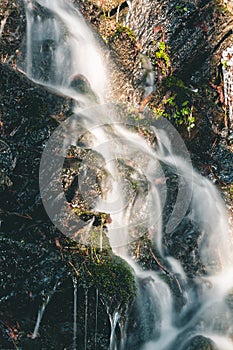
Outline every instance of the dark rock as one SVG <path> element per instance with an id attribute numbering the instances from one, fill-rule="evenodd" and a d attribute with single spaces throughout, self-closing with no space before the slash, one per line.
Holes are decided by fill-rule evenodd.
<path id="1" fill-rule="evenodd" d="M 99 238 L 100 230 L 105 221 L 100 215 L 96 217 L 96 227 L 89 247 L 81 246 L 67 238 L 53 226 L 42 205 L 39 187 L 39 171 L 40 159 L 47 140 L 58 124 L 57 122 L 69 116 L 71 112 L 69 100 L 52 94 L 31 82 L 23 75 L 5 64 L 0 64 L 1 84 L 0 88 L 1 120 L 0 160 L 1 164 L 0 182 L 1 252 L 2 269 L 0 274 L 1 288 L 1 332 L 3 336 L 0 343 L 1 348 L 14 348 L 16 344 L 24 349 L 62 349 L 72 347 L 73 327 L 73 296 L 74 290 L 72 279 L 78 272 L 78 296 L 80 305 L 78 312 L 78 343 L 84 344 L 85 290 L 88 294 L 88 310 L 95 310 L 96 301 L 95 290 L 99 289 L 98 315 L 105 321 L 97 326 L 99 344 L 95 349 L 106 349 L 109 341 L 109 323 L 106 311 L 107 304 L 111 311 L 116 307 L 120 307 L 123 311 L 135 294 L 133 274 L 125 262 L 113 255 L 107 241 L 102 255 L 96 249 L 94 258 L 92 250 Z M 46 307 L 37 338 L 31 339 L 39 311 L 48 298 L 51 299 Z M 95 339 L 95 330 L 88 333 L 88 348 L 92 350 Z M 95 329 L 95 312 L 88 313 L 90 329 Z M 100 302 L 101 297 L 106 304 Z M 121 282 L 123 288 L 118 288 Z"/>

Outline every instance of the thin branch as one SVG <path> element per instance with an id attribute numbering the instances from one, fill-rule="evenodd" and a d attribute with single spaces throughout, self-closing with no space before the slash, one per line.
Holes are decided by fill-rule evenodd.
<path id="1" fill-rule="evenodd" d="M 177 278 L 177 277 L 163 266 L 155 255 L 151 247 L 150 250 L 152 256 L 156 263 L 166 274 L 170 276 L 175 280 L 177 285 L 180 292 L 182 293 L 182 289 L 178 279 Z"/>

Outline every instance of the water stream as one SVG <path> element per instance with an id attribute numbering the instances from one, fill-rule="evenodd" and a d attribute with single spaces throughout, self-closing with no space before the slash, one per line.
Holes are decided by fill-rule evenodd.
<path id="1" fill-rule="evenodd" d="M 112 221 L 108 228 L 109 239 L 114 252 L 122 257 L 133 267 L 138 286 L 137 307 L 138 313 L 135 321 L 143 335 L 139 350 L 185 350 L 192 340 L 199 336 L 212 340 L 219 350 L 233 350 L 232 330 L 233 316 L 226 300 L 233 287 L 233 267 L 232 238 L 229 232 L 227 216 L 220 196 L 211 183 L 193 170 L 189 157 L 183 152 L 184 144 L 166 120 L 159 122 L 151 128 L 157 145 L 152 145 L 141 136 L 135 133 L 119 120 L 113 105 L 106 104 L 105 97 L 107 89 L 107 74 L 102 54 L 95 41 L 94 36 L 77 9 L 67 0 L 41 0 L 25 1 L 27 21 L 27 35 L 25 60 L 20 67 L 30 79 L 53 91 L 73 99 L 73 118 L 69 129 L 64 138 L 64 147 L 77 144 L 77 135 L 80 135 L 80 127 L 88 132 L 88 146 L 100 154 L 104 160 L 107 179 L 102 186 L 107 189 L 106 195 L 98 198 L 92 205 L 93 210 L 110 213 Z M 169 254 L 164 238 L 176 230 L 182 219 L 198 227 L 198 254 L 205 269 L 205 276 L 196 275 L 195 282 L 191 283 L 181 262 Z M 178 312 L 175 308 L 175 298 L 169 284 L 162 278 L 161 273 L 142 269 L 128 254 L 127 245 L 138 237 L 139 228 L 144 232 L 149 232 L 155 248 L 170 271 L 171 276 L 176 276 L 184 304 Z M 121 328 L 120 313 L 116 310 L 109 316 L 111 325 L 110 350 L 124 350 L 132 348 L 134 334 L 130 334 L 126 328 L 119 348 L 115 333 L 117 322 Z M 170 169 L 178 180 L 177 198 L 169 219 L 164 223 L 163 212 L 168 194 L 164 166 Z M 77 348 L 76 340 L 77 318 L 77 286 L 74 282 L 74 322 L 73 349 Z M 88 295 L 85 289 L 85 320 L 84 349 L 87 349 L 88 317 Z M 130 178 L 126 180 L 123 175 L 122 164 L 130 169 Z M 96 320 L 96 333 L 98 322 L 98 293 L 97 291 L 95 316 Z M 177 141 L 175 148 L 168 135 L 171 130 Z M 129 182 L 137 182 L 137 191 L 132 191 Z M 53 214 L 52 219 L 59 228 L 61 224 Z M 44 199 L 45 210 L 50 214 L 49 209 Z M 40 320 L 33 334 L 37 334 Z M 136 327 L 135 334 L 140 331 Z"/>
<path id="2" fill-rule="evenodd" d="M 233 120 L 233 47 L 228 47 L 227 49 L 223 51 L 222 55 L 222 59 L 223 75 L 224 91 L 225 105 L 228 110 L 229 118 L 231 124 Z"/>
<path id="3" fill-rule="evenodd" d="M 87 345 L 88 329 L 88 289 L 85 289 L 85 307 L 84 324 L 84 350 L 87 350 Z"/>
<path id="4" fill-rule="evenodd" d="M 109 311 L 107 307 L 107 312 L 109 317 L 111 328 L 110 340 L 110 344 L 109 349 L 112 350 L 116 350 L 118 349 L 117 344 L 116 328 L 121 316 L 120 315 L 118 309 L 114 310 L 113 314 L 111 314 L 110 309 Z"/>
<path id="5" fill-rule="evenodd" d="M 99 299 L 99 291 L 97 287 L 96 292 L 96 299 L 95 314 L 95 331 L 94 342 L 95 350 L 96 350 L 97 345 L 97 341 L 98 325 L 98 315 Z"/>
<path id="6" fill-rule="evenodd" d="M 51 292 L 49 292 L 46 298 L 42 304 L 41 308 L 39 309 L 36 322 L 35 327 L 32 334 L 31 338 L 34 339 L 38 336 L 38 334 L 41 322 L 45 311 L 47 306 L 49 303 L 57 288 L 60 284 L 60 282 L 56 282 L 56 285 L 55 283 L 54 287 Z"/>
<path id="7" fill-rule="evenodd" d="M 73 350 L 76 350 L 77 348 L 77 314 L 78 296 L 78 292 L 77 279 L 75 276 L 73 279 L 74 292 L 73 317 Z"/>

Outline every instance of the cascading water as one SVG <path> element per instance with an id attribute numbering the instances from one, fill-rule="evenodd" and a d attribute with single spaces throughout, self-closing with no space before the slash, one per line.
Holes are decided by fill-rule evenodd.
<path id="1" fill-rule="evenodd" d="M 233 350 L 233 311 L 229 308 L 227 300 L 233 287 L 233 263 L 232 242 L 223 205 L 219 195 L 211 184 L 193 170 L 183 144 L 178 135 L 165 120 L 157 122 L 151 130 L 156 141 L 153 146 L 142 137 L 123 125 L 114 107 L 105 103 L 105 95 L 107 90 L 106 73 L 100 51 L 96 45 L 93 35 L 77 9 L 67 0 L 41 0 L 25 1 L 27 21 L 27 32 L 25 64 L 21 64 L 21 69 L 32 80 L 58 93 L 72 98 L 74 102 L 74 115 L 63 138 L 62 149 L 66 151 L 70 145 L 76 145 L 81 128 L 83 134 L 87 133 L 86 145 L 101 155 L 105 164 L 105 170 L 108 176 L 101 188 L 106 192 L 91 204 L 92 210 L 109 213 L 113 222 L 108 227 L 109 239 L 114 252 L 120 255 L 132 266 L 138 283 L 137 310 L 135 328 L 126 325 L 119 347 L 120 350 L 137 348 L 143 350 L 163 350 L 186 349 L 198 337 L 208 338 L 221 350 Z M 181 262 L 170 254 L 165 242 L 167 237 L 173 236 L 183 219 L 197 228 L 197 251 L 205 268 L 205 274 L 199 276 L 191 283 Z M 160 273 L 142 269 L 128 254 L 127 244 L 148 231 L 155 248 L 166 266 L 164 270 L 170 271 L 170 277 L 175 276 L 183 302 L 178 311 L 175 307 L 175 298 L 170 286 Z M 164 222 L 163 212 L 168 194 L 164 166 L 175 175 L 178 185 L 176 200 L 170 217 Z M 50 210 L 51 200 L 45 191 L 47 182 L 41 170 L 41 192 L 45 207 L 53 222 L 63 231 L 62 220 Z M 109 349 L 114 350 L 118 348 L 115 331 L 120 315 L 117 310 L 110 317 L 112 329 Z M 175 153 L 165 129 L 178 141 Z M 76 347 L 76 308 L 74 304 L 74 350 Z M 87 333 L 87 290 L 86 292 L 85 328 Z M 124 177 L 124 166 L 131 170 L 126 180 Z M 71 230 L 68 235 L 78 240 L 77 232 Z M 136 190 L 131 188 L 129 182 L 137 184 Z M 60 210 L 65 201 L 62 195 L 56 194 L 62 198 Z M 85 348 L 87 348 L 87 334 L 85 334 Z M 138 336 L 139 340 L 135 347 L 135 340 Z M 181 151 L 181 157 L 176 154 Z M 66 215 L 66 208 L 62 214 Z M 43 158 L 41 167 L 43 171 Z M 98 293 L 96 297 L 98 303 Z"/>

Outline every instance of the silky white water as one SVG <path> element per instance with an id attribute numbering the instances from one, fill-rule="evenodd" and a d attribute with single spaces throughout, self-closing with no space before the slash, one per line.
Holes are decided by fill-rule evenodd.
<path id="1" fill-rule="evenodd" d="M 115 253 L 120 255 L 132 266 L 138 286 L 137 307 L 137 321 L 144 334 L 138 346 L 140 350 L 185 350 L 195 337 L 201 336 L 211 340 L 219 350 L 233 350 L 233 311 L 229 306 L 227 300 L 233 288 L 233 261 L 232 238 L 229 232 L 228 221 L 221 198 L 212 184 L 193 170 L 188 153 L 181 138 L 167 120 L 156 121 L 150 130 L 156 142 L 148 142 L 140 135 L 132 131 L 135 127 L 135 123 L 129 120 L 126 114 L 123 122 L 114 106 L 106 103 L 105 97 L 107 90 L 107 74 L 102 54 L 96 43 L 94 36 L 77 9 L 67 0 L 25 1 L 27 28 L 25 59 L 20 68 L 32 80 L 44 86 L 48 89 L 73 99 L 73 117 L 65 125 L 68 131 L 58 132 L 58 136 L 63 136 L 62 150 L 67 152 L 68 146 L 77 144 L 78 137 L 87 134 L 85 147 L 90 148 L 101 155 L 107 176 L 101 186 L 103 194 L 91 204 L 93 211 L 105 212 L 111 215 L 112 223 L 108 225 L 108 233 L 111 245 Z M 197 275 L 191 282 L 186 273 L 187 269 L 179 260 L 169 254 L 164 239 L 174 233 L 184 219 L 198 227 L 197 243 L 199 256 L 206 272 L 203 276 Z M 175 307 L 176 299 L 170 286 L 158 272 L 144 270 L 129 256 L 127 245 L 142 235 L 148 232 L 155 248 L 179 289 L 183 302 L 178 312 Z M 45 178 L 42 159 L 41 182 L 43 203 L 51 219 L 59 229 L 63 230 L 62 221 L 71 214 L 65 206 L 65 199 L 62 191 L 56 195 L 61 198 L 60 212 L 52 212 L 51 207 L 52 202 L 46 194 Z M 178 185 L 176 199 L 168 219 L 164 222 L 163 213 L 169 193 L 164 172 L 164 165 L 177 177 Z M 117 309 L 110 319 L 112 329 L 110 337 L 110 350 L 117 350 L 115 329 L 120 320 L 120 314 Z M 120 350 L 129 349 L 135 335 L 126 328 L 123 332 Z M 77 307 L 77 291 L 74 293 L 74 331 L 73 344 L 76 349 Z M 86 293 L 85 330 L 85 348 L 87 348 L 87 295 Z M 79 235 L 77 230 L 71 230 L 69 235 L 78 241 Z M 126 176 L 124 170 L 127 166 L 130 170 L 130 175 Z M 87 226 L 87 233 L 90 229 L 91 221 Z M 132 188 L 132 183 L 136 184 L 136 190 Z"/>
<path id="2" fill-rule="evenodd" d="M 47 296 L 38 312 L 36 323 L 35 327 L 31 336 L 33 340 L 34 339 L 38 336 L 38 334 L 40 325 L 46 308 L 50 301 L 53 295 L 56 291 L 57 288 L 60 284 L 60 282 L 56 282 L 56 283 L 53 289 L 52 290 Z"/>

